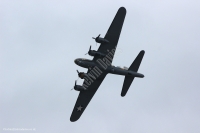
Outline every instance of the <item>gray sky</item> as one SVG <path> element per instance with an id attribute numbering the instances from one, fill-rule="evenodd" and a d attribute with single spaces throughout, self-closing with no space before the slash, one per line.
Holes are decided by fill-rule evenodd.
<path id="1" fill-rule="evenodd" d="M 171 0 L 165 1 L 155 0 L 151 1 L 145 0 L 136 1 L 130 0 L 117 1 L 112 0 L 108 1 L 104 0 L 98 1 L 62 1 L 32 0 L 28 1 L 24 0 L 1 0 L 0 3 L 0 117 L 0 132 L 10 132 L 2 129 L 5 128 L 35 128 L 35 132 L 42 133 L 46 132 L 51 133 L 59 132 L 64 133 L 95 133 L 134 133 L 200 133 L 200 81 L 200 60 L 199 47 L 200 39 L 200 19 L 199 15 L 200 11 L 200 0 Z M 114 59 L 113 64 L 119 66 L 125 66 L 129 67 L 132 62 L 141 49 L 146 51 L 139 72 L 146 76 L 142 79 L 135 79 L 126 96 L 122 98 L 120 95 L 123 83 L 124 77 L 115 75 L 107 75 L 107 76 L 80 119 L 76 123 L 71 123 L 69 119 L 79 92 L 70 90 L 78 76 L 76 70 L 87 72 L 86 69 L 80 67 L 74 64 L 74 59 L 81 57 L 91 59 L 88 55 L 84 55 L 92 44 L 92 49 L 98 49 L 99 43 L 97 46 L 92 38 L 100 34 L 104 36 L 108 29 L 119 7 L 123 6 L 127 9 L 127 13 L 119 41 L 118 46 L 120 50 L 119 54 Z M 79 79 L 77 84 L 82 84 L 83 80 Z M 19 132 L 33 132 L 31 131 L 16 131 Z"/>

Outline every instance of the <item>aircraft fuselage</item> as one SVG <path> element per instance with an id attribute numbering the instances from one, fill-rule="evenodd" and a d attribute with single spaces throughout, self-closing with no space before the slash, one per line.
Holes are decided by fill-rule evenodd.
<path id="1" fill-rule="evenodd" d="M 123 75 L 127 76 L 136 77 L 143 78 L 144 76 L 144 75 L 130 70 L 118 67 L 113 66 L 109 64 L 106 64 L 106 62 L 100 61 L 97 60 L 97 61 L 88 60 L 88 59 L 79 58 L 74 60 L 75 64 L 84 68 L 89 68 L 91 69 L 95 67 L 97 70 L 102 71 L 113 74 L 119 75 Z"/>

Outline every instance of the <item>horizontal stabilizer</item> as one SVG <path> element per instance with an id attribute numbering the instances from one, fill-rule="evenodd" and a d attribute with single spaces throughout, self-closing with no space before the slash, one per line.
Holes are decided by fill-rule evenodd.
<path id="1" fill-rule="evenodd" d="M 135 77 L 126 76 L 125 77 L 122 90 L 121 95 L 122 97 L 125 96 L 134 78 Z"/>
<path id="2" fill-rule="evenodd" d="M 137 72 L 143 58 L 145 51 L 143 50 L 141 51 L 140 52 L 137 57 L 136 57 L 134 61 L 131 65 L 128 70 L 131 70 Z"/>
<path id="3" fill-rule="evenodd" d="M 128 69 L 129 70 L 136 72 L 138 71 L 140 65 L 144 55 L 145 51 L 144 50 L 140 51 L 140 52 L 131 65 Z M 134 79 L 134 77 L 129 76 L 125 76 L 125 77 L 122 90 L 121 95 L 122 97 L 125 96 L 131 84 Z"/>

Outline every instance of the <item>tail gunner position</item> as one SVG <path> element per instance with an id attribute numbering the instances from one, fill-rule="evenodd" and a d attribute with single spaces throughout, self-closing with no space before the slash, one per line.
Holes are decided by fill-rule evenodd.
<path id="1" fill-rule="evenodd" d="M 87 73 L 76 71 L 78 72 L 78 76 L 82 79 L 84 79 L 83 85 L 77 85 L 75 81 L 74 89 L 80 92 L 72 113 L 70 119 L 70 121 L 74 122 L 74 121 L 78 120 L 84 111 L 97 90 L 107 74 L 109 73 L 114 74 L 121 75 L 125 76 L 121 94 L 122 97 L 125 96 L 132 82 L 135 77 L 142 78 L 144 77 L 144 75 L 140 73 L 137 72 L 145 52 L 142 49 L 138 55 L 130 66 L 129 68 L 125 67 L 116 67 L 112 65 L 112 61 L 116 50 L 121 31 L 125 17 L 126 13 L 126 9 L 124 7 L 120 7 L 118 11 L 111 24 L 104 38 L 100 37 L 100 33 L 96 38 L 92 38 L 95 39 L 96 43 L 100 43 L 100 45 L 97 51 L 93 50 L 91 50 L 91 45 L 88 52 L 89 55 L 95 57 L 91 60 L 90 60 L 82 58 L 75 59 L 74 61 L 77 65 L 88 69 Z"/>

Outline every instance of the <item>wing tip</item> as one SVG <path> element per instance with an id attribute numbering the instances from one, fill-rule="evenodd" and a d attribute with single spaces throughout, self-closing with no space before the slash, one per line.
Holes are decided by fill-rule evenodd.
<path id="1" fill-rule="evenodd" d="M 145 53 L 145 51 L 143 50 L 139 51 L 142 53 Z"/>
<path id="2" fill-rule="evenodd" d="M 70 121 L 73 122 L 74 122 L 78 120 L 79 119 L 73 119 L 71 116 Z"/>
<path id="3" fill-rule="evenodd" d="M 72 122 L 78 121 L 77 120 L 81 117 L 76 115 L 71 115 L 70 120 Z"/>
<path id="4" fill-rule="evenodd" d="M 124 7 L 120 7 L 119 10 L 122 10 L 126 12 L 126 8 Z"/>
<path id="5" fill-rule="evenodd" d="M 123 97 L 127 94 L 122 92 L 121 95 L 121 97 Z"/>

